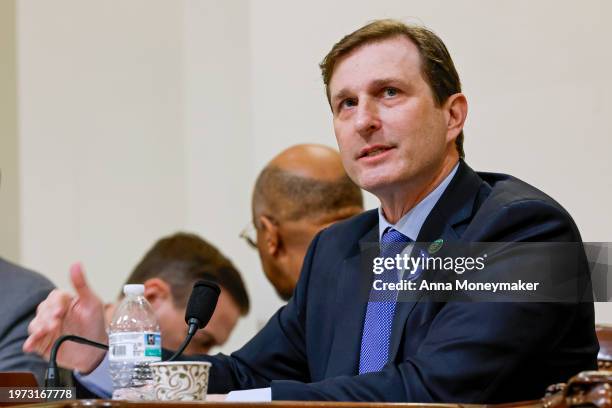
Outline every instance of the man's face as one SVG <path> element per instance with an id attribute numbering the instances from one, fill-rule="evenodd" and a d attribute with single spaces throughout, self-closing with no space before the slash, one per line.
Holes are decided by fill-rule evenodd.
<path id="1" fill-rule="evenodd" d="M 284 300 L 288 300 L 292 296 L 294 286 L 289 278 L 290 275 L 286 269 L 288 265 L 283 265 L 278 256 L 275 257 L 271 252 L 268 241 L 271 238 L 266 235 L 273 233 L 270 231 L 265 232 L 261 226 L 256 228 L 257 234 L 256 244 L 263 271 L 269 281 L 273 286 L 278 295 Z"/>
<path id="2" fill-rule="evenodd" d="M 375 194 L 382 193 L 420 181 L 426 182 L 442 164 L 448 146 L 454 138 L 448 138 L 444 109 L 437 107 L 430 87 L 422 75 L 419 51 L 409 39 L 403 35 L 361 46 L 337 62 L 329 86 L 335 133 L 344 165 L 350 177 L 361 187 Z"/>
<path id="3" fill-rule="evenodd" d="M 235 326 L 240 316 L 240 311 L 238 306 L 225 289 L 222 289 L 215 311 L 210 321 L 205 328 L 197 331 L 185 351 L 185 354 L 207 354 L 212 347 L 224 344 Z M 177 350 L 187 334 L 187 326 L 184 319 L 185 313 L 185 308 L 177 308 L 170 301 L 169 304 L 164 306 L 156 311 L 162 335 L 162 347 L 173 350 Z"/>

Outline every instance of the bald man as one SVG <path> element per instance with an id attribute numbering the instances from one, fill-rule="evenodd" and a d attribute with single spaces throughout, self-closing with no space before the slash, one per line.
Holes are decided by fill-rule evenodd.
<path id="1" fill-rule="evenodd" d="M 255 227 L 257 239 L 248 241 L 258 250 L 264 272 L 282 299 L 288 300 L 291 296 L 298 280 L 306 252 L 313 237 L 322 229 L 340 220 L 346 219 L 363 211 L 363 199 L 361 191 L 349 178 L 344 169 L 339 153 L 330 147 L 313 144 L 302 144 L 293 146 L 283 151 L 271 160 L 258 176 L 253 193 L 252 206 L 253 223 Z"/>

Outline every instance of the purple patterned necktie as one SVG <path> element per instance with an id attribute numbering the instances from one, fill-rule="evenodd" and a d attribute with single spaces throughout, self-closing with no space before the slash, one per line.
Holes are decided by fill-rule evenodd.
<path id="1" fill-rule="evenodd" d="M 378 291 L 371 289 L 370 296 L 367 307 L 362 337 L 359 364 L 359 374 L 380 371 L 384 365 L 388 362 L 392 325 L 396 302 L 397 292 L 388 290 Z M 382 235 L 380 245 L 380 256 L 384 258 L 393 258 L 402 252 L 411 239 L 392 228 L 388 228 Z M 397 269 L 385 270 L 378 278 L 387 283 L 400 281 Z"/>

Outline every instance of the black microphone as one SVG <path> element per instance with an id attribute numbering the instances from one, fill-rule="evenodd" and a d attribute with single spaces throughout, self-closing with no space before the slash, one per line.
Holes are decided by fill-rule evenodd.
<path id="1" fill-rule="evenodd" d="M 194 334 L 200 329 L 206 326 L 210 320 L 214 312 L 221 291 L 218 285 L 212 281 L 208 280 L 200 280 L 195 283 L 187 305 L 185 316 L 185 320 L 188 326 L 188 333 L 186 338 L 174 355 L 167 361 L 173 361 L 180 356 L 191 340 Z"/>
<path id="2" fill-rule="evenodd" d="M 45 387 L 59 387 L 59 382 L 57 376 L 57 355 L 59 348 L 63 343 L 65 341 L 71 341 L 103 349 L 108 351 L 108 345 L 100 343 L 75 335 L 63 335 L 55 341 L 50 353 L 50 359 L 45 378 Z"/>

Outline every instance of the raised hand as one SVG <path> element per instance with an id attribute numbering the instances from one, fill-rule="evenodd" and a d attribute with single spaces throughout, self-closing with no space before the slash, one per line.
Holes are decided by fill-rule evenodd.
<path id="1" fill-rule="evenodd" d="M 77 296 L 72 295 L 65 291 L 57 289 L 51 292 L 45 300 L 39 304 L 35 318 L 31 322 L 28 328 L 29 336 L 22 347 L 25 352 L 34 352 L 48 359 L 54 343 L 60 336 L 67 334 L 78 335 L 99 342 L 109 344 L 105 326 L 102 302 L 87 284 L 81 263 L 71 265 L 70 274 L 72 284 Z M 58 355 L 58 364 L 63 367 L 75 369 L 87 374 L 96 367 L 104 356 L 104 351 L 99 349 L 71 342 L 65 342 L 60 348 Z"/>

